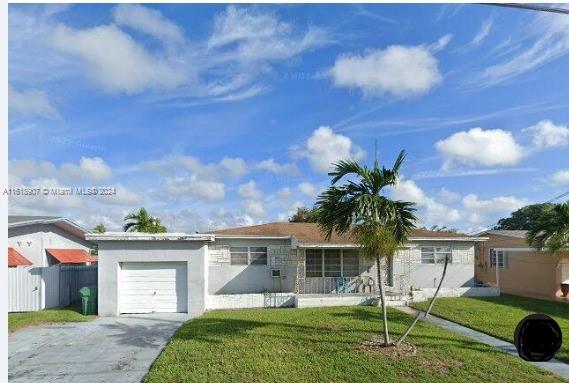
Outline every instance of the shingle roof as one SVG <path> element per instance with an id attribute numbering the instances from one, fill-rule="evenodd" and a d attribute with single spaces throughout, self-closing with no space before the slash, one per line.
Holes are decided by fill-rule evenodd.
<path id="1" fill-rule="evenodd" d="M 80 264 L 90 262 L 97 262 L 97 258 L 90 255 L 87 251 L 80 249 L 46 249 L 47 253 L 57 259 L 60 263 L 65 264 Z"/>
<path id="2" fill-rule="evenodd" d="M 22 255 L 12 247 L 8 247 L 8 267 L 25 266 L 33 265 L 32 264 L 32 262 Z"/>
<path id="3" fill-rule="evenodd" d="M 300 223 L 278 222 L 250 226 L 231 228 L 214 231 L 212 234 L 237 235 L 278 236 L 293 236 L 301 243 L 321 243 L 344 244 L 353 244 L 354 240 L 348 235 L 341 236 L 334 232 L 329 240 L 326 240 L 317 223 Z M 441 238 L 464 238 L 468 235 L 457 233 L 439 232 L 422 229 L 414 229 L 410 234 L 410 238 L 430 238 L 434 239 Z"/>
<path id="4" fill-rule="evenodd" d="M 34 221 L 51 220 L 60 218 L 62 217 L 54 216 L 41 216 L 19 215 L 11 215 L 9 216 L 8 217 L 8 223 L 10 224 L 14 223 L 18 223 Z"/>
<path id="5" fill-rule="evenodd" d="M 524 239 L 526 238 L 527 230 L 489 230 L 479 234 L 484 235 L 498 235 L 515 238 L 520 238 Z"/>

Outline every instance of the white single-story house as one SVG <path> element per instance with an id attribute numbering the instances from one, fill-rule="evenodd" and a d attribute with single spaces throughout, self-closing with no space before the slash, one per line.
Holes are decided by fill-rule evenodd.
<path id="1" fill-rule="evenodd" d="M 316 224 L 278 222 L 246 227 L 241 227 L 200 234 L 169 233 L 165 234 L 131 233 L 88 234 L 87 239 L 98 243 L 99 273 L 98 288 L 99 315 L 116 316 L 125 313 L 166 312 L 186 312 L 197 316 L 208 309 L 294 305 L 301 307 L 320 304 L 327 298 L 329 304 L 362 304 L 377 295 L 376 267 L 373 261 L 360 257 L 358 247 L 349 236 L 334 235 L 327 241 Z M 385 266 L 389 295 L 398 299 L 412 291 L 433 291 L 440 278 L 445 257 L 450 257 L 449 269 L 443 286 L 448 290 L 475 291 L 474 272 L 475 243 L 486 239 L 458 234 L 417 229 L 412 232 L 406 245 L 399 250 L 392 263 Z"/>
<path id="2" fill-rule="evenodd" d="M 9 266 L 13 267 L 20 266 L 28 266 L 45 267 L 60 264 L 85 265 L 96 262 L 96 258 L 90 255 L 90 250 L 94 247 L 94 243 L 85 239 L 86 229 L 66 218 L 49 216 L 22 216 L 14 215 L 8 217 L 8 252 Z"/>

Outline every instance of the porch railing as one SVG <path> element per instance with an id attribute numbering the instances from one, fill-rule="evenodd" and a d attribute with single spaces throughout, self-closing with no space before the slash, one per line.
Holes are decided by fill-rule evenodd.
<path id="1" fill-rule="evenodd" d="M 304 281 L 304 288 L 302 292 L 304 294 L 356 294 L 371 293 L 375 292 L 375 283 L 370 284 L 370 278 L 354 277 L 306 277 Z"/>

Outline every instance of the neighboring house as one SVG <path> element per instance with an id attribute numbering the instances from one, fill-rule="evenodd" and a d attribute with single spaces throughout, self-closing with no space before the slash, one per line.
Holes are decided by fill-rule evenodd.
<path id="1" fill-rule="evenodd" d="M 90 264 L 97 261 L 97 258 L 90 255 L 90 251 L 94 244 L 85 239 L 86 229 L 65 218 L 48 216 L 8 216 L 8 235 L 9 257 L 21 266 L 27 259 L 27 266 L 45 267 L 57 264 L 72 264 L 79 265 Z"/>
<path id="2" fill-rule="evenodd" d="M 30 261 L 13 248 L 9 246 L 8 251 L 8 267 L 29 266 L 33 265 L 31 261 Z"/>
<path id="3" fill-rule="evenodd" d="M 368 298 L 376 292 L 376 267 L 374 261 L 361 258 L 358 253 L 358 247 L 350 237 L 334 235 L 327 241 L 315 223 L 271 223 L 261 225 L 229 229 L 203 234 L 170 233 L 166 234 L 120 233 L 90 234 L 87 238 L 99 244 L 99 314 L 114 316 L 123 313 L 177 311 L 200 314 L 207 309 L 262 305 L 262 299 L 282 299 L 282 305 L 301 298 L 329 294 Z M 393 295 L 407 294 L 411 288 L 433 290 L 440 278 L 445 257 L 449 255 L 450 263 L 444 288 L 470 288 L 474 286 L 474 265 L 475 243 L 485 239 L 453 233 L 414 230 L 405 246 L 399 250 L 392 265 L 387 265 L 386 279 Z"/>
<path id="4" fill-rule="evenodd" d="M 490 230 L 479 234 L 489 239 L 486 241 L 477 243 L 476 250 L 476 277 L 479 282 L 489 285 L 498 287 L 500 292 L 533 297 L 553 298 L 561 296 L 561 282 L 569 283 L 569 251 L 554 255 L 546 251 L 539 251 L 529 246 L 526 240 L 526 230 Z"/>

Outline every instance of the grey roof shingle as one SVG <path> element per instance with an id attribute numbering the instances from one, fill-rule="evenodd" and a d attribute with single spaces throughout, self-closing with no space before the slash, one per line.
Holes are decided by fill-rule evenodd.
<path id="1" fill-rule="evenodd" d="M 9 215 L 8 218 L 8 223 L 10 224 L 15 223 L 19 223 L 32 221 L 49 220 L 61 218 L 62 217 L 54 216 L 41 216 L 21 215 Z"/>
<path id="2" fill-rule="evenodd" d="M 482 233 L 480 234 L 485 235 L 489 234 L 494 235 L 498 235 L 515 238 L 521 238 L 525 239 L 526 238 L 527 230 L 490 230 Z"/>

